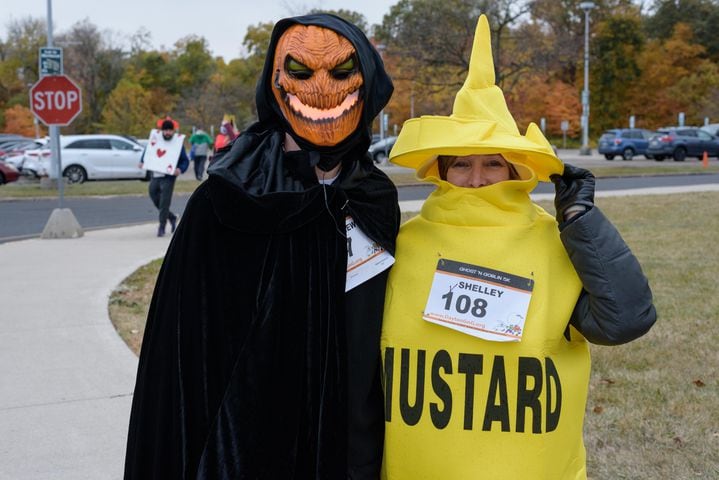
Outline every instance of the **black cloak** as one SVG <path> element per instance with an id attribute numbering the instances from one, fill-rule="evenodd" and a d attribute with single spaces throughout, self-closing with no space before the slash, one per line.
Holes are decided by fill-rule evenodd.
<path id="1" fill-rule="evenodd" d="M 209 179 L 193 193 L 166 255 L 152 298 L 140 359 L 131 413 L 125 469 L 125 479 L 375 479 L 379 477 L 384 426 L 379 369 L 379 339 L 387 271 L 345 293 L 347 255 L 345 217 L 349 214 L 368 236 L 393 254 L 400 219 L 396 188 L 367 155 L 371 121 L 391 97 L 392 87 L 379 56 L 359 29 L 339 18 L 324 14 L 280 20 L 273 31 L 267 62 L 256 92 L 259 121 L 242 133 L 211 167 Z M 268 87 L 275 46 L 281 33 L 294 23 L 319 25 L 336 31 L 353 42 L 364 78 L 364 109 L 359 128 L 336 148 L 318 148 L 298 140 L 304 151 L 283 153 L 284 132 L 291 133 Z M 342 161 L 341 174 L 332 185 L 319 185 L 312 166 L 328 159 Z"/>

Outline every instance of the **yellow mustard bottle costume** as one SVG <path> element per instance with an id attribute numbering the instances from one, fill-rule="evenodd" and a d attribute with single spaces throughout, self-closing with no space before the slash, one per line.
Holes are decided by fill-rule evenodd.
<path id="1" fill-rule="evenodd" d="M 468 79 L 456 99 L 452 117 L 423 117 L 406 122 L 390 157 L 394 163 L 419 169 L 417 175 L 439 185 L 423 206 L 420 214 L 402 226 L 397 241 L 396 262 L 389 276 L 381 340 L 385 395 L 385 444 L 382 478 L 393 480 L 448 479 L 526 479 L 571 480 L 587 478 L 582 430 L 590 368 L 589 352 L 586 340 L 568 324 L 582 286 L 561 242 L 555 218 L 533 203 L 528 194 L 538 183 L 564 168 L 535 124 L 529 126 L 526 136 L 520 135 L 494 80 L 487 21 L 483 15 L 478 22 Z M 520 342 L 489 341 L 422 319 L 440 258 L 531 279 L 533 285 Z M 437 178 L 436 154 L 466 155 L 478 153 L 500 153 L 518 168 L 521 178 L 475 189 L 457 187 Z M 571 342 L 563 333 L 571 327 Z M 470 292 L 476 299 L 483 293 Z"/>

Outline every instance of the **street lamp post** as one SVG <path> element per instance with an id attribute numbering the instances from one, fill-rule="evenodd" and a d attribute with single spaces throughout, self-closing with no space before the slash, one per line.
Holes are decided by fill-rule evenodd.
<path id="1" fill-rule="evenodd" d="M 384 108 L 382 108 L 379 115 L 380 140 L 384 139 L 386 135 L 385 126 L 384 112 Z M 384 44 L 376 44 L 375 47 L 379 54 L 384 63 L 384 51 L 386 47 Z"/>
<path id="2" fill-rule="evenodd" d="M 584 67 L 584 88 L 582 92 L 582 121 L 583 133 L 582 146 L 580 150 L 580 155 L 590 155 L 591 151 L 588 140 L 589 122 L 589 99 L 590 95 L 589 90 L 589 13 L 596 5 L 590 1 L 585 2 L 581 2 L 579 6 L 584 11 L 585 17 Z"/>

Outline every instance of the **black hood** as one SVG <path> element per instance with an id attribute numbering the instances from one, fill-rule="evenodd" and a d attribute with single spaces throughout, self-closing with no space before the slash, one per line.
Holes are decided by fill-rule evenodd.
<path id="1" fill-rule="evenodd" d="M 372 121 L 387 103 L 393 91 L 393 85 L 385 70 L 381 57 L 362 31 L 354 25 L 339 17 L 329 14 L 314 14 L 283 19 L 276 24 L 273 30 L 263 70 L 256 91 L 256 103 L 259 122 L 270 128 L 276 126 L 289 133 L 304 151 L 317 151 L 323 156 L 341 155 L 355 149 L 366 151 L 370 144 Z M 364 104 L 363 113 L 357 130 L 339 144 L 334 146 L 324 147 L 313 145 L 293 132 L 276 101 L 271 89 L 274 74 L 273 65 L 276 47 L 280 37 L 288 28 L 297 24 L 308 26 L 312 25 L 332 30 L 348 39 L 356 50 L 364 83 L 362 90 Z"/>

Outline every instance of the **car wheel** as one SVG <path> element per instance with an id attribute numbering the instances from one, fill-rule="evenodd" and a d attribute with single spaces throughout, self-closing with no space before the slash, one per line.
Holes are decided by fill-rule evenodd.
<path id="1" fill-rule="evenodd" d="M 609 154 L 605 154 L 605 159 L 610 161 L 614 159 L 614 155 Z"/>
<path id="2" fill-rule="evenodd" d="M 633 149 L 629 148 L 625 148 L 622 153 L 623 160 L 627 161 L 631 161 L 633 159 L 634 153 Z"/>
<path id="3" fill-rule="evenodd" d="M 374 161 L 375 163 L 383 165 L 387 163 L 388 156 L 387 155 L 383 150 L 381 150 L 374 155 Z"/>
<path id="4" fill-rule="evenodd" d="M 5 183 L 5 179 L 4 175 L 0 172 L 0 185 L 3 185 Z"/>
<path id="5" fill-rule="evenodd" d="M 71 165 L 66 168 L 63 173 L 63 176 L 67 178 L 68 183 L 72 184 L 79 183 L 79 184 L 84 183 L 87 179 L 87 174 L 84 168 L 78 165 Z"/>
<path id="6" fill-rule="evenodd" d="M 654 158 L 657 161 L 664 161 L 665 157 L 666 156 L 660 155 L 655 155 Z"/>
<path id="7" fill-rule="evenodd" d="M 673 157 L 674 161 L 681 162 L 685 160 L 687 154 L 686 149 L 685 149 L 681 147 L 675 149 L 673 153 Z"/>

